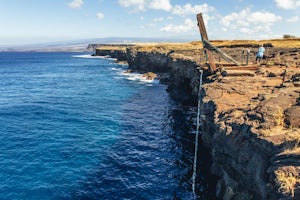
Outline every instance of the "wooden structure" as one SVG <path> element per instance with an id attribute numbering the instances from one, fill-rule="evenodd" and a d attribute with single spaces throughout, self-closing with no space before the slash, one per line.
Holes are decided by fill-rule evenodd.
<path id="1" fill-rule="evenodd" d="M 202 13 L 201 13 L 197 15 L 197 18 L 199 29 L 201 36 L 203 44 L 203 47 L 208 50 L 206 52 L 209 63 L 210 69 L 212 72 L 216 71 L 216 67 L 211 50 L 206 46 L 204 41 L 208 41 L 208 38 L 205 25 L 203 20 Z"/>
<path id="2" fill-rule="evenodd" d="M 247 71 L 252 71 L 248 73 L 249 75 L 254 74 L 253 71 L 255 71 L 260 67 L 258 66 L 244 66 L 226 54 L 221 50 L 209 42 L 209 41 L 206 29 L 202 15 L 202 13 L 201 13 L 197 15 L 197 18 L 199 30 L 201 36 L 204 49 L 209 64 L 209 68 L 212 73 L 217 71 L 219 68 L 221 71 L 226 70 L 228 75 L 228 70 L 232 70 L 233 73 L 233 70 L 235 75 L 239 75 L 239 70 L 243 70 L 241 71 L 242 73 L 241 74 L 245 75 Z M 215 63 L 213 55 L 213 52 L 215 52 L 221 57 L 227 61 L 229 63 L 223 64 L 219 63 Z"/>

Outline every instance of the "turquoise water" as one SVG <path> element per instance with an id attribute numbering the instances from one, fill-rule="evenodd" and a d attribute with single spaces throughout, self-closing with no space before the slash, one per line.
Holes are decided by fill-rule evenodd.
<path id="1" fill-rule="evenodd" d="M 142 80 L 140 76 L 123 73 L 126 67 L 115 63 L 109 59 L 93 59 L 78 53 L 0 53 L 0 199 L 190 199 L 192 195 L 190 179 L 192 172 L 194 130 L 192 130 L 192 120 L 187 120 L 194 117 L 194 112 L 171 99 L 166 91 L 167 86 Z M 200 164 L 197 192 L 200 198 L 209 198 L 213 196 L 210 189 L 209 170 L 206 163 Z"/>

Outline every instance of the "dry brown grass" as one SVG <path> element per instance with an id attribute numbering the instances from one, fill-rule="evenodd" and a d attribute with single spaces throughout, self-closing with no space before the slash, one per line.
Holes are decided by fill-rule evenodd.
<path id="1" fill-rule="evenodd" d="M 265 40 L 262 41 L 267 41 L 263 43 L 268 43 L 268 42 L 272 44 L 274 47 L 283 48 L 300 48 L 300 38 L 292 38 L 288 39 L 281 39 Z"/>
<path id="2" fill-rule="evenodd" d="M 291 197 L 294 197 L 294 193 L 296 184 L 299 183 L 299 179 L 293 174 L 290 172 L 286 172 L 278 170 L 274 172 L 276 177 L 275 179 L 276 185 L 278 189 L 278 191 Z"/>
<path id="3" fill-rule="evenodd" d="M 273 115 L 274 120 L 275 122 L 275 126 L 283 127 L 284 125 L 284 112 L 282 108 L 278 106 L 276 106 L 276 111 Z"/>
<path id="4" fill-rule="evenodd" d="M 202 49 L 202 43 L 200 42 L 193 42 L 189 43 L 166 43 L 148 44 L 138 44 L 134 47 L 140 51 L 147 51 L 145 52 L 154 51 L 167 52 L 171 51 L 190 50 L 198 50 Z"/>
<path id="5" fill-rule="evenodd" d="M 270 43 L 275 47 L 280 48 L 300 48 L 300 38 L 291 38 L 287 39 L 280 39 L 262 40 L 219 40 L 211 41 L 214 45 L 219 46 L 223 46 L 238 45 L 249 44 L 256 45 Z"/>
<path id="6" fill-rule="evenodd" d="M 154 51 L 158 51 L 163 53 L 167 53 L 171 51 L 183 51 L 181 50 L 187 51 L 194 50 L 198 51 L 202 49 L 203 47 L 201 40 L 200 42 L 201 37 L 199 41 L 195 41 L 187 43 L 137 43 L 133 44 L 138 51 L 149 52 Z M 261 40 L 212 40 L 211 43 L 216 46 L 221 46 L 242 45 L 246 44 L 257 45 L 267 43 L 271 43 L 274 47 L 281 48 L 300 48 L 300 38 L 291 38 L 287 39 L 283 39 Z M 126 46 L 120 44 L 120 46 L 115 45 L 109 46 L 103 46 L 96 49 L 107 50 L 126 50 Z"/>
<path id="7" fill-rule="evenodd" d="M 95 49 L 104 50 L 112 50 L 121 51 L 125 51 L 126 49 L 126 47 L 124 46 L 119 45 L 121 46 L 112 45 L 114 46 L 102 46 Z"/>

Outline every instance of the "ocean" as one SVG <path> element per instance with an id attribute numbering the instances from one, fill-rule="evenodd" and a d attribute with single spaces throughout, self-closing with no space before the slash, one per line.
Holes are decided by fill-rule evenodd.
<path id="1" fill-rule="evenodd" d="M 195 126 L 195 109 L 181 104 L 172 99 L 166 90 L 167 86 L 155 81 L 144 80 L 141 75 L 125 73 L 127 66 L 117 64 L 114 60 L 101 57 L 92 57 L 83 53 L 67 53 L 4 52 L 0 54 L 0 199 L 39 199 L 43 200 L 70 199 L 193 199 L 191 180 L 193 169 Z M 200 145 L 197 175 L 196 193 L 199 199 L 214 199 L 214 193 L 215 181 L 209 172 L 210 160 L 207 150 Z"/>

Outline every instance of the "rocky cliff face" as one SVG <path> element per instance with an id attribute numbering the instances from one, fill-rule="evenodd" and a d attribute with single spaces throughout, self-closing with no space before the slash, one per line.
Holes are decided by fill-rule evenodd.
<path id="1" fill-rule="evenodd" d="M 147 52 L 139 51 L 139 49 L 135 48 L 127 48 L 127 56 L 126 58 L 128 63 L 131 69 L 146 72 L 150 71 L 157 72 L 167 72 L 169 71 L 168 67 L 168 63 L 170 59 L 166 53 L 152 52 Z"/>
<path id="2" fill-rule="evenodd" d="M 198 100 L 194 97 L 197 96 L 197 88 L 195 87 L 199 81 L 199 72 L 197 69 L 197 63 L 188 59 L 182 57 L 180 58 L 175 54 L 171 51 L 167 52 L 150 51 L 141 51 L 139 48 L 131 47 L 127 49 L 127 61 L 129 65 L 129 68 L 136 71 L 145 72 L 151 71 L 157 73 L 159 78 L 163 81 L 168 83 L 169 87 L 169 91 L 175 98 L 179 99 L 185 103 L 194 103 Z"/>
<path id="3" fill-rule="evenodd" d="M 203 140 L 211 147 L 213 159 L 213 172 L 221 177 L 218 184 L 217 193 L 218 197 L 226 197 L 226 199 L 240 199 L 241 196 L 247 199 L 278 199 L 282 197 L 288 198 L 296 195 L 297 188 L 295 183 L 293 196 L 291 189 L 284 188 L 287 180 L 277 180 L 278 176 L 276 173 L 282 172 L 288 179 L 289 172 L 282 170 L 287 166 L 297 166 L 297 159 L 287 159 L 289 156 L 297 158 L 299 129 L 290 127 L 286 127 L 284 120 L 289 120 L 289 117 L 285 113 L 293 108 L 294 115 L 300 116 L 296 108 L 298 109 L 300 88 L 296 87 L 283 87 L 281 78 L 271 78 L 258 75 L 254 77 L 219 77 L 210 83 L 204 84 L 203 88 L 205 93 L 202 106 L 202 112 L 205 117 L 203 124 Z M 292 147 L 296 154 L 289 152 L 285 158 L 278 156 L 289 150 L 289 143 L 297 144 Z M 299 174 L 294 173 L 293 176 L 295 180 L 299 178 Z M 298 167 L 293 170 L 299 171 Z"/>
<path id="4" fill-rule="evenodd" d="M 100 56 L 106 56 L 108 55 L 119 60 L 120 61 L 126 61 L 126 55 L 127 57 L 126 49 L 123 49 L 119 50 L 121 49 L 116 50 L 112 49 L 105 49 L 107 50 L 101 49 L 96 49 L 96 51 L 95 55 Z"/>
<path id="5" fill-rule="evenodd" d="M 204 69 L 204 82 L 202 92 L 201 121 L 203 142 L 210 148 L 213 162 L 212 172 L 220 177 L 217 187 L 217 197 L 225 199 L 295 199 L 300 198 L 300 166 L 299 162 L 300 154 L 300 124 L 299 120 L 300 112 L 300 67 L 299 63 L 300 49 L 277 49 L 273 48 L 264 64 L 254 76 L 223 77 L 219 75 L 211 75 Z M 190 57 L 192 53 L 185 54 L 177 51 L 159 50 L 144 51 L 137 47 L 129 47 L 126 53 L 126 58 L 131 69 L 144 72 L 149 71 L 157 72 L 160 78 L 169 84 L 169 90 L 171 94 L 185 103 L 196 104 L 199 82 L 199 64 L 195 58 L 200 52 L 194 52 L 195 57 Z M 238 57 L 237 53 L 231 53 Z M 115 53 L 107 55 L 114 56 Z"/>

